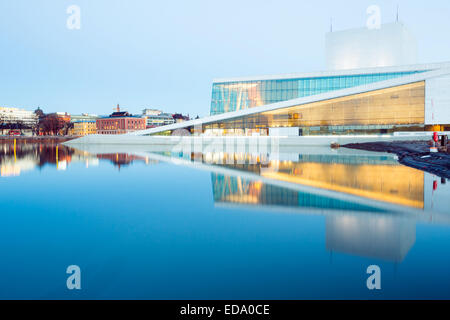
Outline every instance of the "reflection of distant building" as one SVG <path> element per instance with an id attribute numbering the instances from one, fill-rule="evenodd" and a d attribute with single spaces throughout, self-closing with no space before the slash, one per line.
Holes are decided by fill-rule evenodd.
<path id="1" fill-rule="evenodd" d="M 360 216 L 347 214 L 349 215 L 328 215 L 326 218 L 326 246 L 328 250 L 381 259 L 390 261 L 401 262 L 415 243 L 416 236 L 415 221 L 408 218 L 389 215 L 380 215 Z"/>
<path id="2" fill-rule="evenodd" d="M 34 169 L 36 167 L 42 167 L 49 163 L 56 165 L 56 169 L 64 170 L 72 160 L 73 149 L 68 148 L 62 145 L 58 145 L 47 141 L 44 143 L 17 143 L 15 147 L 13 143 L 4 142 L 2 150 L 0 152 L 0 164 L 1 176 L 19 176 L 22 172 Z"/>
<path id="3" fill-rule="evenodd" d="M 22 172 L 27 171 L 34 169 L 36 165 L 36 161 L 30 156 L 26 158 L 19 159 L 15 161 L 12 157 L 8 159 L 7 159 L 0 164 L 0 176 L 3 177 L 15 176 L 19 176 Z"/>
<path id="4" fill-rule="evenodd" d="M 125 153 L 116 153 L 112 154 L 99 154 L 97 155 L 98 159 L 109 160 L 120 169 L 120 167 L 129 165 L 130 164 L 135 161 L 140 160 L 138 161 L 143 161 L 147 164 L 149 164 L 149 162 L 148 158 L 140 156 L 133 155 Z"/>
<path id="5" fill-rule="evenodd" d="M 69 161 L 63 160 L 62 161 L 58 161 L 56 164 L 57 171 L 58 170 L 63 171 L 67 170 L 68 162 Z"/>

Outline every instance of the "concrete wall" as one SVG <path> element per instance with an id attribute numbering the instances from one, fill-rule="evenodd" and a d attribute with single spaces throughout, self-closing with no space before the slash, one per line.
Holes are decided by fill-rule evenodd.
<path id="1" fill-rule="evenodd" d="M 416 140 L 430 140 L 432 132 L 421 132 L 416 134 L 410 133 L 407 135 L 377 135 L 355 136 L 292 136 L 266 137 L 262 136 L 258 137 L 232 136 L 218 137 L 198 136 L 145 136 L 123 135 L 90 135 L 64 143 L 70 145 L 108 144 L 111 145 L 132 145 L 187 146 L 195 147 L 197 145 L 223 145 L 225 149 L 227 145 L 231 145 L 238 146 L 242 145 L 253 146 L 290 146 L 294 147 L 305 146 L 330 146 L 331 143 L 338 143 L 341 145 L 351 143 L 357 143 L 381 141 Z"/>
<path id="2" fill-rule="evenodd" d="M 426 80 L 425 93 L 425 124 L 429 125 L 436 124 L 450 124 L 450 75 L 441 76 L 433 78 Z"/>

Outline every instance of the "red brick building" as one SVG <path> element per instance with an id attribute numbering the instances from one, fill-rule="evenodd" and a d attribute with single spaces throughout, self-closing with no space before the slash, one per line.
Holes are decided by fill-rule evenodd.
<path id="1" fill-rule="evenodd" d="M 146 119 L 138 116 L 133 116 L 127 112 L 122 112 L 118 111 L 113 113 L 108 117 L 100 118 L 96 120 L 97 130 L 97 134 L 123 134 L 134 131 L 143 130 L 146 128 Z"/>

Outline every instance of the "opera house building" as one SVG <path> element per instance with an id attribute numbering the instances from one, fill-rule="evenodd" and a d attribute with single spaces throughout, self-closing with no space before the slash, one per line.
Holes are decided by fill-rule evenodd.
<path id="1" fill-rule="evenodd" d="M 241 136 L 301 136 L 324 135 L 381 134 L 398 132 L 443 131 L 450 130 L 450 63 L 440 63 L 397 67 L 382 67 L 347 70 L 337 70 L 315 73 L 278 75 L 244 78 L 218 79 L 213 82 L 210 116 L 203 118 L 138 132 L 137 135 L 171 134 L 213 135 L 218 136 L 230 135 Z"/>

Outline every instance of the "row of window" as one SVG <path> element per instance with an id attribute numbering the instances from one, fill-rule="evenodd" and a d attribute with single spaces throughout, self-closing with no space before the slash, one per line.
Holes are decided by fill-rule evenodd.
<path id="1" fill-rule="evenodd" d="M 234 87 L 243 85 L 248 88 L 254 87 L 258 85 L 264 87 L 264 90 L 269 90 L 292 89 L 296 88 L 301 84 L 315 84 L 318 86 L 329 86 L 327 87 L 336 86 L 349 85 L 363 83 L 368 83 L 386 80 L 396 78 L 421 72 L 422 71 L 414 71 L 412 72 L 384 73 L 380 74 L 353 75 L 343 76 L 316 77 L 312 78 L 285 79 L 275 80 L 244 81 L 240 82 L 215 83 L 214 86 L 221 87 Z"/>
<path id="2" fill-rule="evenodd" d="M 226 112 L 234 111 L 281 101 L 304 97 L 357 86 L 395 78 L 411 74 L 418 73 L 418 71 L 412 72 L 389 73 L 377 74 L 331 77 L 276 80 L 269 80 L 238 82 L 222 83 L 217 83 L 213 84 L 211 107 L 211 114 L 218 114 Z"/>

